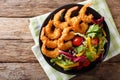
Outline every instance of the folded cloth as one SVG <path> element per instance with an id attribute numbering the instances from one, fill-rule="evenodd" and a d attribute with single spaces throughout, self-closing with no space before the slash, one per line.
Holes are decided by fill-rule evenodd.
<path id="1" fill-rule="evenodd" d="M 35 44 L 32 48 L 32 50 L 34 54 L 38 60 L 40 64 L 50 80 L 67 80 L 75 76 L 76 75 L 70 75 L 62 73 L 52 68 L 46 61 L 40 52 L 39 43 L 39 33 L 41 26 L 43 22 L 50 13 L 46 13 L 48 14 L 41 15 L 36 17 L 30 18 L 30 23 L 29 28 L 30 30 L 35 43 Z M 110 42 L 111 40 L 110 44 L 110 48 L 107 56 L 104 61 L 105 61 L 120 53 L 120 47 L 119 43 L 120 41 L 120 37 L 119 32 L 118 32 L 115 24 L 112 17 L 109 9 L 105 0 L 86 0 L 86 1 L 78 3 L 79 4 L 86 4 L 90 2 L 94 3 L 93 4 L 91 7 L 101 14 L 101 15 L 105 17 L 105 20 L 109 28 L 110 32 L 110 40 L 111 38 Z"/>

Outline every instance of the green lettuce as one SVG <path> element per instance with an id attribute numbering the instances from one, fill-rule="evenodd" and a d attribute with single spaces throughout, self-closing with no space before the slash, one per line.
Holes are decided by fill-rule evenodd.
<path id="1" fill-rule="evenodd" d="M 62 55 L 57 56 L 59 57 L 53 58 L 49 61 L 52 63 L 57 61 L 62 64 L 65 65 L 69 65 L 75 63 L 71 61 L 66 58 Z"/>
<path id="2" fill-rule="evenodd" d="M 74 50 L 78 53 L 82 52 L 81 51 L 85 50 L 86 47 L 82 45 L 81 46 L 75 47 L 74 46 Z"/>
<path id="3" fill-rule="evenodd" d="M 94 38 L 96 36 L 101 37 L 102 35 L 101 27 L 99 25 L 95 24 L 94 24 L 90 26 L 86 33 L 86 35 L 91 37 Z"/>

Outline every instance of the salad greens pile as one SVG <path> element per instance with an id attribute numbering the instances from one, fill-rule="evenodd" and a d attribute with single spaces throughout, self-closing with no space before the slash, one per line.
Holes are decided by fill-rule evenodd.
<path id="1" fill-rule="evenodd" d="M 91 63 L 92 62 L 96 61 L 97 60 L 102 58 L 102 54 L 103 55 L 105 50 L 104 49 L 104 45 L 107 43 L 106 34 L 103 28 L 104 27 L 103 24 L 104 19 L 105 18 L 101 17 L 98 22 L 98 20 L 93 20 L 91 25 L 89 25 L 89 27 L 85 34 L 77 33 L 74 34 L 76 35 L 75 38 L 72 40 L 73 44 L 73 48 L 72 46 L 69 50 L 65 51 L 59 50 L 60 55 L 58 57 L 54 58 L 51 59 L 50 62 L 53 63 L 57 64 L 59 66 L 65 70 L 76 69 L 82 69 L 84 67 L 88 67 Z"/>

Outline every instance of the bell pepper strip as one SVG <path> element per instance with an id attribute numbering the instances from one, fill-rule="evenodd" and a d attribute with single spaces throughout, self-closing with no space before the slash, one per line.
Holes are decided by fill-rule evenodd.
<path id="1" fill-rule="evenodd" d="M 103 43 L 102 42 L 102 37 L 100 37 L 99 40 L 100 41 L 99 44 Z"/>
<path id="2" fill-rule="evenodd" d="M 87 52 L 86 55 L 88 59 L 92 62 L 96 60 L 99 56 L 95 53 Z"/>
<path id="3" fill-rule="evenodd" d="M 102 27 L 102 31 L 105 38 L 106 37 L 106 33 Z"/>
<path id="4" fill-rule="evenodd" d="M 98 54 L 94 54 L 93 57 L 95 61 L 99 56 Z"/>
<path id="5" fill-rule="evenodd" d="M 76 54 L 77 57 L 82 56 L 85 52 L 85 50 L 84 50 L 80 53 Z"/>
<path id="6" fill-rule="evenodd" d="M 100 52 L 102 41 L 102 37 L 100 37 L 99 40 L 99 45 L 98 49 L 97 54 L 100 54 Z"/>
<path id="7" fill-rule="evenodd" d="M 91 43 L 91 38 L 89 36 L 87 39 L 88 47 L 91 53 L 92 52 L 93 52 L 92 46 Z"/>
<path id="8" fill-rule="evenodd" d="M 79 66 L 79 62 L 74 63 L 69 65 L 64 65 L 57 61 L 55 63 L 59 66 L 64 69 L 69 69 L 74 67 Z"/>
<path id="9" fill-rule="evenodd" d="M 100 50 L 102 41 L 102 37 L 100 37 L 99 40 L 99 45 L 98 52 Z"/>

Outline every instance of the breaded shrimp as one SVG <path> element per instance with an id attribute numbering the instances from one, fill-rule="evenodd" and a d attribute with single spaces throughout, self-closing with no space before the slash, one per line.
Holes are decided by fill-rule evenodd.
<path id="1" fill-rule="evenodd" d="M 85 34 L 89 26 L 88 27 L 88 23 L 81 22 L 83 23 L 80 24 L 82 31 L 81 33 Z"/>
<path id="2" fill-rule="evenodd" d="M 51 40 L 45 36 L 45 28 L 43 28 L 41 32 L 41 34 L 40 38 L 44 44 L 44 42 L 46 42 L 46 46 L 49 48 L 57 48 L 58 44 L 57 46 L 58 40 Z"/>
<path id="3" fill-rule="evenodd" d="M 47 57 L 54 58 L 58 56 L 59 54 L 59 50 L 58 52 L 59 49 L 58 48 L 54 48 L 54 50 L 48 50 L 46 47 L 46 43 L 48 41 L 43 42 L 41 50 L 42 50 L 43 54 L 47 56 Z"/>
<path id="4" fill-rule="evenodd" d="M 88 15 L 85 14 L 86 10 L 87 10 L 87 6 L 88 7 L 93 3 L 90 3 L 85 5 L 80 9 L 79 14 L 77 17 L 77 18 L 76 22 L 75 20 L 72 27 L 73 31 L 78 32 L 84 34 L 85 34 L 85 33 L 88 28 L 88 23 L 90 23 L 93 17 L 93 15 L 92 14 Z M 82 23 L 81 24 L 81 22 L 82 22 Z"/>
<path id="5" fill-rule="evenodd" d="M 93 15 L 91 14 L 87 15 L 85 14 L 87 10 L 87 6 L 88 7 L 92 5 L 92 3 L 89 3 L 85 5 L 80 9 L 79 14 L 79 18 L 83 20 L 85 22 L 90 23 L 93 17 Z"/>
<path id="6" fill-rule="evenodd" d="M 66 10 L 64 9 L 61 10 L 54 15 L 53 22 L 54 26 L 63 30 L 65 27 L 68 27 L 68 23 L 66 22 L 61 22 L 60 20 L 61 14 Z"/>
<path id="7" fill-rule="evenodd" d="M 61 31 L 62 33 L 61 29 L 55 27 L 54 30 L 52 30 L 53 22 L 51 19 L 46 26 L 45 29 L 45 35 L 50 39 L 56 39 L 60 37 L 61 35 Z"/>
<path id="8" fill-rule="evenodd" d="M 66 21 L 70 24 L 68 25 L 72 25 L 77 19 L 77 17 L 71 17 L 72 12 L 78 9 L 78 6 L 74 6 L 76 7 L 73 7 L 67 10 L 66 14 L 65 15 L 65 21 Z"/>
<path id="9" fill-rule="evenodd" d="M 72 40 L 75 35 L 73 31 L 69 31 L 73 28 L 69 27 L 68 27 L 64 29 L 61 36 L 58 41 L 58 48 L 61 50 L 66 50 L 72 47 L 72 43 L 71 38 Z"/>
<path id="10" fill-rule="evenodd" d="M 82 34 L 86 34 L 85 33 L 87 30 L 89 26 L 88 27 L 88 23 L 82 22 L 81 24 L 77 24 L 73 26 L 72 25 L 72 30 L 76 32 L 78 32 Z"/>
<path id="11" fill-rule="evenodd" d="M 58 41 L 58 48 L 61 50 L 66 50 L 72 47 L 72 41 L 71 40 L 64 42 L 64 40 L 60 38 Z"/>
<path id="12" fill-rule="evenodd" d="M 75 35 L 73 31 L 71 31 L 72 29 L 72 27 L 68 27 L 63 30 L 61 38 L 65 41 L 67 41 L 73 39 L 73 38 Z"/>

